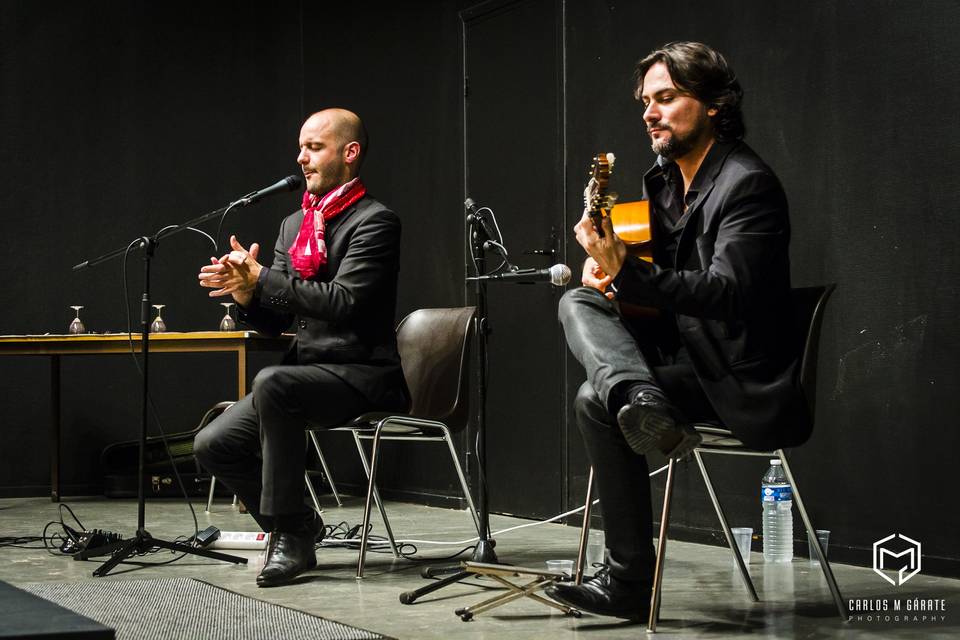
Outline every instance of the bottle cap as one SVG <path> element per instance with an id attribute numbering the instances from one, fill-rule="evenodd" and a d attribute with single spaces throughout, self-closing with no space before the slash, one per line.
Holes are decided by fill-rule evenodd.
<path id="1" fill-rule="evenodd" d="M 771 465 L 781 465 L 782 463 L 783 462 L 779 459 L 772 459 L 769 461 Z"/>

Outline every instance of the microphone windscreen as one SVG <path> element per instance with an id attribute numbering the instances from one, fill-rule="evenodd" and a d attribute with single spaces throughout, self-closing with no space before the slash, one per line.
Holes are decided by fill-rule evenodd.
<path id="1" fill-rule="evenodd" d="M 294 174 L 294 175 L 287 176 L 284 180 L 287 185 L 289 190 L 292 191 L 298 189 L 302 184 L 302 175 L 298 175 Z"/>
<path id="2" fill-rule="evenodd" d="M 564 286 L 569 282 L 572 273 L 570 268 L 564 264 L 556 264 L 550 267 L 550 282 L 555 286 Z"/>

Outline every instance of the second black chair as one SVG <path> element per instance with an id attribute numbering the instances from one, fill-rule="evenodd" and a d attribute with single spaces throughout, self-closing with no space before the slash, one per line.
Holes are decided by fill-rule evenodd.
<path id="1" fill-rule="evenodd" d="M 356 576 L 362 578 L 365 564 L 372 504 L 376 503 L 383 519 L 394 556 L 398 553 L 393 534 L 377 489 L 376 478 L 381 455 L 381 443 L 386 440 L 440 442 L 446 443 L 475 526 L 479 534 L 480 524 L 470 491 L 451 436 L 468 426 L 469 390 L 468 348 L 475 315 L 475 307 L 420 309 L 411 313 L 402 320 L 397 329 L 397 341 L 405 378 L 411 395 L 411 407 L 407 414 L 377 412 L 364 414 L 346 424 L 332 429 L 352 432 L 368 478 L 368 485 L 361 534 L 361 544 Z M 369 460 L 362 445 L 361 440 L 372 440 L 372 449 Z"/>

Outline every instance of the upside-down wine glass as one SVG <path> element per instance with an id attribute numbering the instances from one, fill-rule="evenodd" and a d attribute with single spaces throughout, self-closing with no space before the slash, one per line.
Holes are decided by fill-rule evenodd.
<path id="1" fill-rule="evenodd" d="M 231 309 L 235 304 L 231 302 L 226 303 L 220 303 L 225 309 L 225 314 L 220 323 L 219 330 L 225 332 L 236 331 L 236 322 L 231 314 Z"/>
<path id="2" fill-rule="evenodd" d="M 76 315 L 69 325 L 68 334 L 75 335 L 86 333 L 86 329 L 83 323 L 79 317 L 79 311 L 84 308 L 82 305 L 71 305 L 70 308 L 74 310 Z"/>
<path id="3" fill-rule="evenodd" d="M 161 316 L 162 309 L 167 305 L 161 304 L 155 304 L 151 306 L 157 310 L 157 315 L 150 325 L 150 333 L 161 333 L 166 332 L 167 328 L 164 321 Z"/>

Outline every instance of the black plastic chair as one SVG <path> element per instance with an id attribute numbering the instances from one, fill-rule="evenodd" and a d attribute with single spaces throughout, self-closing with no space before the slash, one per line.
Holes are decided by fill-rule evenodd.
<path id="1" fill-rule="evenodd" d="M 759 598 L 743 559 L 733 537 L 730 527 L 702 458 L 703 453 L 779 458 L 793 491 L 793 497 L 841 618 L 846 621 L 848 613 L 847 608 L 808 514 L 795 478 L 782 448 L 771 451 L 765 451 L 749 448 L 735 438 L 730 430 L 714 424 L 693 424 L 704 440 L 693 452 L 729 546 L 735 558 L 742 579 L 753 601 L 758 602 Z M 800 384 L 808 403 L 811 417 L 815 415 L 816 381 L 820 332 L 826 303 L 837 285 L 793 289 L 792 296 L 798 319 L 798 326 L 807 328 L 802 349 Z M 657 555 L 647 631 L 655 633 L 659 615 L 669 519 L 674 476 L 675 460 L 670 459 L 668 465 L 657 550 Z M 593 471 L 591 467 L 588 484 L 576 574 L 577 581 L 582 579 L 592 499 Z"/>
<path id="2" fill-rule="evenodd" d="M 382 440 L 442 442 L 446 443 L 478 534 L 480 530 L 479 518 L 462 468 L 450 435 L 464 429 L 469 421 L 468 358 L 469 339 L 475 316 L 475 307 L 416 310 L 403 319 L 397 329 L 397 341 L 405 378 L 411 395 L 411 410 L 405 414 L 380 412 L 363 414 L 347 424 L 327 430 L 352 432 L 368 478 L 368 486 L 362 527 L 360 551 L 356 577 L 362 579 L 367 549 L 372 502 L 376 502 L 387 531 L 389 541 L 395 557 L 399 556 L 393 533 L 376 485 L 376 478 Z M 372 440 L 372 449 L 369 460 L 361 440 Z"/>

